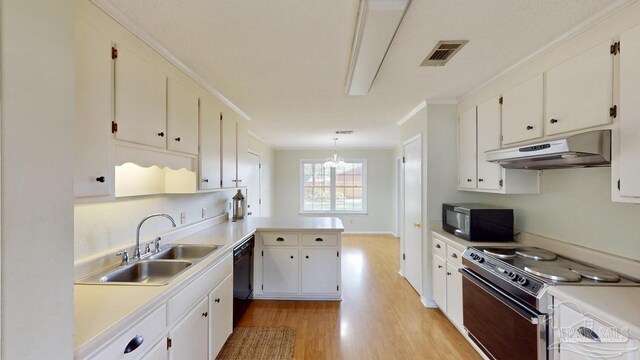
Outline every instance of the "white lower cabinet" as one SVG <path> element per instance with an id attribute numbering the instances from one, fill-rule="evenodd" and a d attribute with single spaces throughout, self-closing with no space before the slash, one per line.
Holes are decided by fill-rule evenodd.
<path id="1" fill-rule="evenodd" d="M 432 233 L 433 243 L 432 254 L 432 283 L 433 301 L 437 304 L 440 309 L 461 332 L 463 328 L 462 287 L 462 276 L 458 270 L 461 265 L 461 255 L 464 249 L 452 245 L 441 238 L 437 238 L 435 233 Z M 446 246 L 446 251 L 443 250 Z"/>
<path id="2" fill-rule="evenodd" d="M 222 348 L 227 339 L 231 334 L 233 330 L 233 276 L 229 275 L 226 279 L 221 282 L 209 295 L 209 310 L 210 314 L 209 319 L 209 347 L 210 359 L 214 359 Z"/>
<path id="3" fill-rule="evenodd" d="M 340 285 L 341 275 L 340 254 L 341 238 L 339 233 L 323 233 L 266 232 L 258 234 L 256 244 L 256 253 L 261 255 L 256 258 L 256 279 L 261 285 L 254 289 L 254 298 L 295 299 L 340 299 L 341 292 Z"/>
<path id="4" fill-rule="evenodd" d="M 265 248 L 262 253 L 263 263 L 263 292 L 268 293 L 298 293 L 299 271 L 298 248 Z"/>
<path id="5" fill-rule="evenodd" d="M 174 328 L 169 331 L 169 337 L 171 340 L 171 345 L 169 349 L 169 358 L 173 360 L 187 359 L 194 360 L 200 359 L 205 360 L 208 358 L 208 312 L 209 304 L 206 297 L 182 319 Z"/>
<path id="6" fill-rule="evenodd" d="M 339 291 L 338 284 L 338 267 L 339 255 L 337 251 L 333 249 L 301 249 L 301 292 L 304 294 L 335 294 Z"/>

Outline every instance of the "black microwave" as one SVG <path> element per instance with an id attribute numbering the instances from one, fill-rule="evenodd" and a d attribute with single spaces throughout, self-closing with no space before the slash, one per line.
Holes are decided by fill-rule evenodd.
<path id="1" fill-rule="evenodd" d="M 505 242 L 514 240 L 514 210 L 479 204 L 443 204 L 442 209 L 442 226 L 444 230 L 456 236 L 468 241 L 479 242 Z"/>

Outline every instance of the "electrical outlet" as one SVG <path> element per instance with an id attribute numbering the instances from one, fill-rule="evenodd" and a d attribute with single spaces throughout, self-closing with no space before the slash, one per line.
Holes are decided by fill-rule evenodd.
<path id="1" fill-rule="evenodd" d="M 181 212 L 180 215 L 180 222 L 181 224 L 185 224 L 186 220 L 186 214 L 185 212 Z"/>
<path id="2" fill-rule="evenodd" d="M 205 218 L 206 214 L 206 208 L 203 207 L 201 210 L 201 217 L 204 218 Z"/>

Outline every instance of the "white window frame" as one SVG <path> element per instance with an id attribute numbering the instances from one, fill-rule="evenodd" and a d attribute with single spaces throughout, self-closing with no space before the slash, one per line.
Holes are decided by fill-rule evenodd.
<path id="1" fill-rule="evenodd" d="M 362 195 L 363 193 L 362 204 L 363 207 L 361 211 L 341 211 L 335 210 L 336 202 L 336 179 L 335 168 L 331 168 L 330 182 L 331 192 L 331 210 L 322 211 L 320 210 L 304 210 L 304 164 L 312 162 L 315 163 L 323 163 L 327 160 L 321 159 L 301 159 L 299 167 L 299 214 L 314 214 L 347 215 L 367 215 L 367 200 L 368 196 L 367 185 L 367 159 L 345 159 L 344 161 L 348 163 L 353 162 L 358 162 L 362 163 Z"/>

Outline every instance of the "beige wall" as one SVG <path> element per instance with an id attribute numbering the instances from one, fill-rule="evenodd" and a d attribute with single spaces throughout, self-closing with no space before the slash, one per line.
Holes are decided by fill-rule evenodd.
<path id="1" fill-rule="evenodd" d="M 74 1 L 2 0 L 2 125 L 2 182 L 1 186 L 2 226 L 2 358 L 7 359 L 71 359 L 73 355 L 73 171 L 75 95 L 73 34 L 74 28 Z"/>
<path id="2" fill-rule="evenodd" d="M 346 232 L 381 233 L 391 233 L 393 229 L 394 215 L 393 187 L 395 174 L 394 173 L 394 150 L 339 150 L 339 155 L 345 158 L 367 159 L 367 203 L 368 213 L 364 215 L 331 215 L 341 218 L 344 224 Z M 275 150 L 275 186 L 274 217 L 286 217 L 299 216 L 300 205 L 300 159 L 325 159 L 331 154 L 331 150 Z"/>
<path id="3" fill-rule="evenodd" d="M 640 206 L 611 202 L 611 168 L 593 169 L 545 170 L 542 177 L 543 184 L 542 195 L 511 195 L 471 194 L 472 199 L 485 203 L 516 208 L 516 212 L 518 229 L 528 232 L 583 246 L 640 261 L 640 244 L 635 229 L 640 218 Z M 640 23 L 640 3 L 636 2 L 611 17 L 606 19 L 561 45 L 535 58 L 523 66 L 461 99 L 460 111 L 469 108 L 580 53 L 602 42 L 615 38 L 622 32 Z"/>

